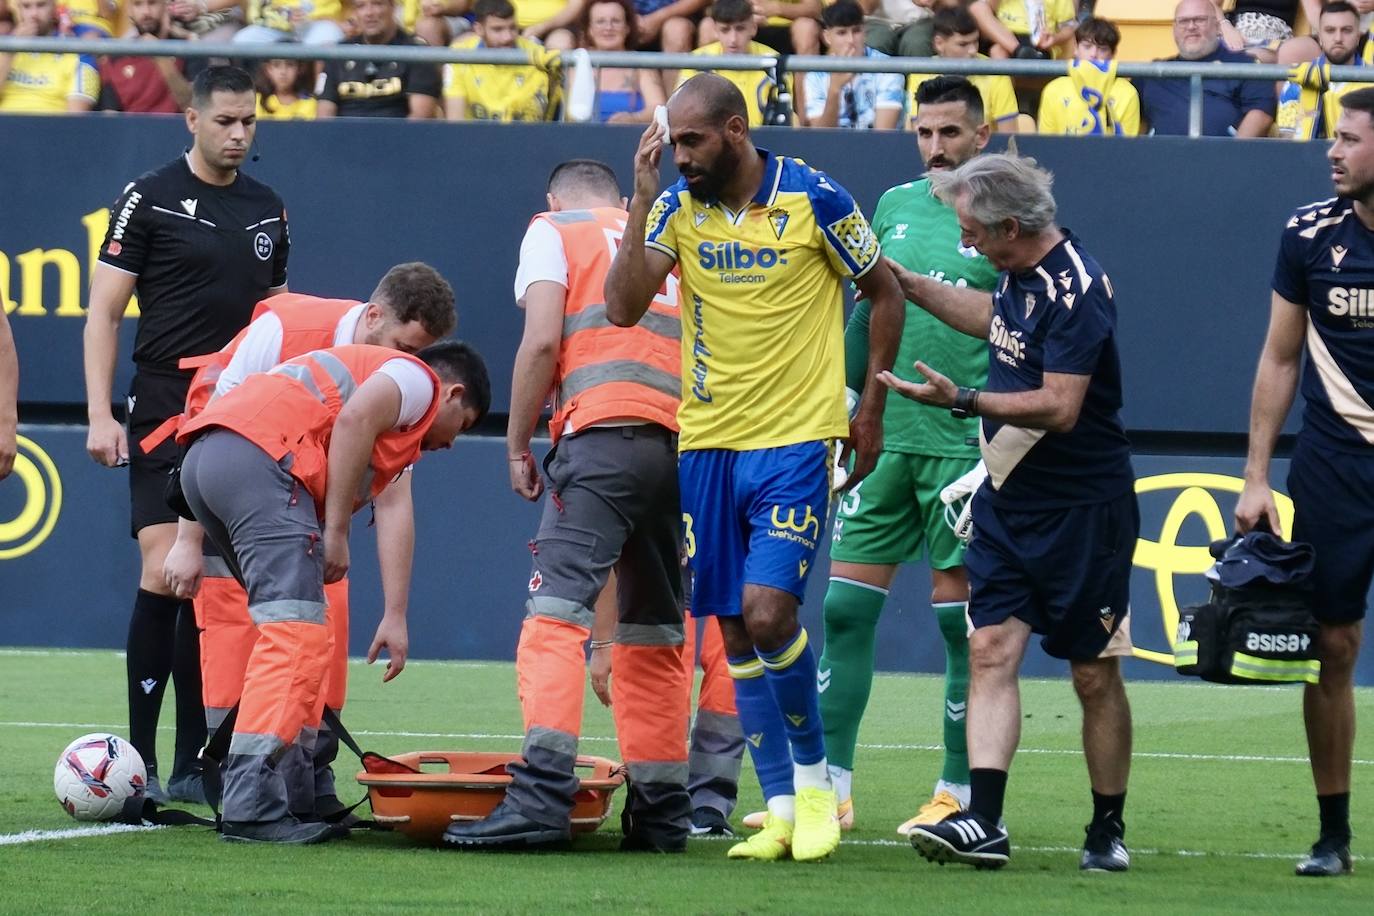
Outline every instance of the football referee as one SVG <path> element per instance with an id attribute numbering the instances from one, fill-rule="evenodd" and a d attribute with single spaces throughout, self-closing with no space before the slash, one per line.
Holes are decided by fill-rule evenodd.
<path id="1" fill-rule="evenodd" d="M 128 633 L 127 652 L 130 739 L 147 764 L 149 795 L 155 799 L 204 800 L 195 757 L 206 736 L 202 705 L 198 643 L 191 602 L 175 598 L 162 573 L 164 559 L 175 538 L 177 516 L 164 499 L 164 483 L 178 455 L 171 440 L 145 455 L 136 442 L 168 418 L 181 412 L 192 372 L 178 366 L 181 359 L 219 350 L 247 325 L 257 301 L 286 290 L 289 241 L 284 205 L 273 189 L 239 172 L 255 133 L 255 95 L 251 76 L 237 67 L 210 67 L 196 77 L 185 122 L 193 138 L 191 147 L 166 165 L 127 184 L 112 207 L 110 224 L 93 273 L 84 348 L 89 424 L 87 450 L 94 460 L 107 467 L 129 466 L 132 533 L 140 545 L 141 575 Z M 113 416 L 111 405 L 119 326 L 132 293 L 137 292 L 140 308 L 133 354 L 136 370 L 128 395 L 127 431 Z M 157 776 L 156 731 L 162 696 L 170 674 L 177 684 L 177 739 L 172 771 L 165 795 Z"/>

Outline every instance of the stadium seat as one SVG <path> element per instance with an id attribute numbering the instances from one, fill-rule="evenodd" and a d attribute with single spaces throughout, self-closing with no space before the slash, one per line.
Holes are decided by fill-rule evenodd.
<path id="1" fill-rule="evenodd" d="M 1097 0 L 1095 15 L 1112 20 L 1117 23 L 1122 35 L 1117 57 L 1124 61 L 1146 61 L 1173 56 L 1176 52 L 1172 31 L 1172 16 L 1177 0 Z"/>

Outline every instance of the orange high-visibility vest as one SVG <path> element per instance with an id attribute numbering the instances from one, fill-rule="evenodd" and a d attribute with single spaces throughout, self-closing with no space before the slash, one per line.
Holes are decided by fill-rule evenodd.
<path id="1" fill-rule="evenodd" d="M 674 431 L 678 429 L 676 414 L 680 401 L 681 330 L 675 277 L 670 279 L 635 328 L 619 328 L 607 320 L 604 292 L 605 279 L 626 224 L 627 212 L 616 207 L 541 213 L 534 218 L 546 220 L 562 237 L 568 269 L 568 284 L 550 430 L 555 443 L 569 425 L 573 432 L 614 419 L 629 418 L 657 423 Z"/>
<path id="2" fill-rule="evenodd" d="M 439 409 L 440 380 L 421 360 L 393 349 L 367 345 L 350 345 L 314 351 L 286 361 L 268 372 L 252 375 L 230 393 L 214 401 L 178 432 L 177 441 L 185 447 L 199 432 L 215 426 L 230 429 L 257 445 L 275 461 L 292 454 L 291 473 L 310 493 L 322 513 L 326 490 L 329 441 L 339 413 L 358 388 L 386 362 L 396 359 L 408 360 L 423 368 L 433 383 L 433 397 L 424 418 L 408 428 L 387 430 L 376 438 L 370 458 L 368 472 L 354 500 L 354 510 L 376 497 L 390 482 L 420 457 L 422 439 L 433 423 Z"/>
<path id="3" fill-rule="evenodd" d="M 284 293 L 259 302 L 252 315 L 253 322 L 270 311 L 277 316 L 283 328 L 282 345 L 276 363 L 311 351 L 334 346 L 338 323 L 350 309 L 359 304 L 356 300 L 327 299 L 302 294 Z M 199 414 L 212 399 L 220 377 L 251 327 L 251 323 L 220 350 L 208 355 L 184 358 L 179 363 L 180 368 L 197 370 L 190 383 L 183 412 L 167 420 L 140 441 L 140 446 L 145 453 L 150 453 L 169 437 L 173 437 L 185 423 Z"/>

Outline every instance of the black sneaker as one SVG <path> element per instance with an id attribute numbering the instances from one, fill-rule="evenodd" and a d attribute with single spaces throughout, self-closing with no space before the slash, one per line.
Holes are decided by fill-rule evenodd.
<path id="1" fill-rule="evenodd" d="M 144 794 L 146 798 L 151 800 L 160 806 L 166 806 L 170 800 L 168 794 L 163 788 L 157 775 L 155 774 L 148 774 Z"/>
<path id="2" fill-rule="evenodd" d="M 1295 869 L 1297 876 L 1332 877 L 1351 873 L 1353 869 L 1349 851 L 1349 840 L 1342 838 L 1320 837 L 1307 856 L 1300 860 Z"/>
<path id="3" fill-rule="evenodd" d="M 206 798 L 202 773 L 194 772 L 183 776 L 171 778 L 167 787 L 167 795 L 171 800 L 194 803 L 203 805 L 208 803 Z"/>
<path id="4" fill-rule="evenodd" d="M 695 809 L 692 815 L 690 832 L 692 836 L 733 836 L 734 834 L 726 816 L 714 808 L 703 806 Z"/>
<path id="5" fill-rule="evenodd" d="M 1003 867 L 1009 860 L 1010 849 L 1008 833 L 1005 828 L 969 811 L 954 813 L 934 825 L 916 825 L 909 834 L 912 845 L 924 859 L 941 864 L 952 862 L 972 865 L 981 869 L 994 869 Z"/>
<path id="6" fill-rule="evenodd" d="M 1085 828 L 1086 837 L 1079 870 L 1088 871 L 1119 872 L 1127 871 L 1130 866 L 1130 854 L 1124 843 L 1124 824 L 1118 821 L 1090 824 Z"/>

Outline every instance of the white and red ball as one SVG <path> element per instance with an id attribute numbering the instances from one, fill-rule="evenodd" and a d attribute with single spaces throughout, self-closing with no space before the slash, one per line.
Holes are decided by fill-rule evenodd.
<path id="1" fill-rule="evenodd" d="M 54 771 L 54 790 L 64 809 L 77 821 L 106 821 L 118 815 L 128 799 L 142 796 L 146 789 L 146 769 L 142 758 L 129 742 L 113 734 L 93 733 L 77 738 L 60 755 Z"/>

